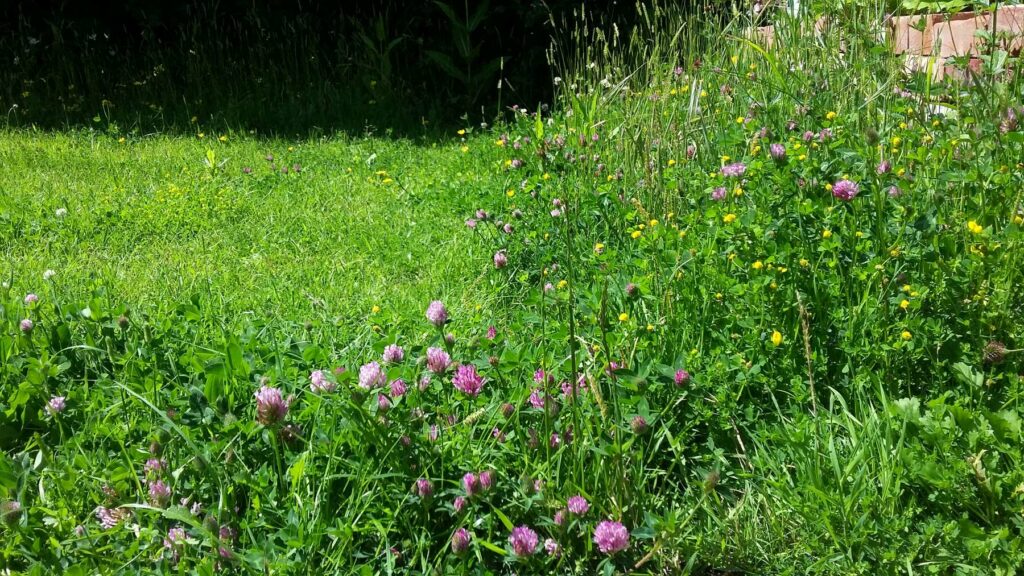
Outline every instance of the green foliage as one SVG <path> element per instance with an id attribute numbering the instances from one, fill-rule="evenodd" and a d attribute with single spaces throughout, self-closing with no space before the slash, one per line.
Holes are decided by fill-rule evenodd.
<path id="1" fill-rule="evenodd" d="M 799 19 L 779 25 L 779 48 L 769 51 L 744 38 L 741 21 L 718 31 L 658 5 L 642 9 L 638 29 L 618 32 L 582 21 L 559 73 L 560 108 L 516 111 L 512 121 L 484 132 L 463 125 L 437 144 L 341 139 L 302 142 L 124 136 L 114 127 L 62 136 L 13 131 L 3 138 L 0 217 L 9 279 L 0 292 L 0 564 L 16 573 L 258 573 L 1015 574 L 1024 563 L 1021 374 L 1024 224 L 1020 79 L 989 66 L 974 87 L 906 77 L 866 22 L 839 23 L 820 35 Z M 594 531 L 606 519 L 629 530 L 629 547 L 602 553 Z M 536 553 L 520 558 L 508 535 L 525 524 L 539 535 Z M 437 298 L 449 305 L 446 320 L 424 311 Z M 472 535 L 462 554 L 452 538 L 460 527 Z M 570 514 L 567 499 L 580 494 L 590 506 Z M 442 354 L 459 366 L 437 366 Z"/>

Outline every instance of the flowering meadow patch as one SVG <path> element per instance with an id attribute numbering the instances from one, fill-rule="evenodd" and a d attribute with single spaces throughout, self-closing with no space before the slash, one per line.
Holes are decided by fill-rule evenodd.
<path id="1" fill-rule="evenodd" d="M 800 573 L 856 574 L 1016 572 L 1022 562 L 1021 372 L 1024 143 L 1011 81 L 992 94 L 963 88 L 957 115 L 940 111 L 900 68 L 845 32 L 792 64 L 728 38 L 698 61 L 650 61 L 635 78 L 608 62 L 566 71 L 555 111 L 514 110 L 491 130 L 457 126 L 451 140 L 429 147 L 452 167 L 411 179 L 401 163 L 368 153 L 346 168 L 329 144 L 320 156 L 261 155 L 229 175 L 213 157 L 187 186 L 153 183 L 151 197 L 119 202 L 97 191 L 95 210 L 63 199 L 3 216 L 3 239 L 24 248 L 0 293 L 0 567 L 27 573 L 334 573 L 529 574 Z M 116 283 L 131 270 L 92 271 L 52 264 L 52 244 L 82 242 L 121 225 L 115 216 L 151 223 L 129 229 L 127 246 L 162 232 L 184 242 L 194 233 L 239 235 L 243 264 L 215 280 L 236 282 L 173 303 L 128 297 L 136 287 Z M 261 254 L 250 241 L 245 192 L 264 194 L 325 172 L 405 204 L 384 215 L 394 219 L 448 193 L 466 201 L 390 228 L 374 215 L 351 241 L 365 247 L 364 260 L 329 257 L 331 221 L 315 226 L 290 214 L 308 200 L 295 188 L 280 215 L 291 227 L 263 226 L 262 236 L 282 235 L 290 251 Z M 336 274 L 371 291 L 357 309 L 319 296 Z M 388 284 L 404 285 L 411 294 L 382 298 Z M 183 217 L 185 209 L 206 209 L 206 224 Z M 416 292 L 405 277 L 432 279 Z M 244 146 L 244 139 L 224 139 L 215 146 Z M 856 71 L 859 83 L 838 91 Z"/>

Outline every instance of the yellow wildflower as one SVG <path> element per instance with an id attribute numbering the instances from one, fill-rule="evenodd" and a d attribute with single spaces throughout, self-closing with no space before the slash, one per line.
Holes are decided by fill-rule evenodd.
<path id="1" fill-rule="evenodd" d="M 620 314 L 618 318 L 620 322 L 627 322 L 629 319 L 629 315 L 624 312 Z"/>
<path id="2" fill-rule="evenodd" d="M 380 312 L 381 310 L 380 306 L 374 305 L 371 310 L 372 315 L 373 314 L 376 314 Z"/>
<path id="3" fill-rule="evenodd" d="M 833 233 L 829 229 L 825 229 L 822 233 L 822 237 L 825 239 L 828 239 L 832 237 Z"/>
<path id="4" fill-rule="evenodd" d="M 901 309 L 905 310 L 909 308 L 910 304 L 911 303 L 907 300 L 905 299 L 901 301 L 899 305 Z"/>
<path id="5" fill-rule="evenodd" d="M 801 259 L 800 259 L 799 263 L 801 267 L 806 267 L 810 264 L 808 260 L 803 258 Z"/>
<path id="6" fill-rule="evenodd" d="M 777 347 L 781 345 L 783 341 L 783 336 L 778 330 L 774 330 L 771 336 L 771 341 L 773 345 Z"/>
<path id="7" fill-rule="evenodd" d="M 728 213 L 723 217 L 723 221 L 728 224 L 733 222 L 736 220 L 737 216 L 733 213 Z"/>
<path id="8" fill-rule="evenodd" d="M 641 231 L 637 230 L 631 233 L 631 236 L 633 239 L 637 239 L 641 237 L 642 233 Z"/>
<path id="9" fill-rule="evenodd" d="M 763 263 L 759 260 L 757 261 L 756 261 L 752 264 L 752 268 L 756 270 L 760 270 L 764 267 Z"/>
<path id="10" fill-rule="evenodd" d="M 594 251 L 599 254 L 603 252 L 605 247 L 606 246 L 602 243 L 599 242 L 595 244 Z"/>
<path id="11" fill-rule="evenodd" d="M 983 227 L 974 220 L 970 220 L 967 225 L 969 231 L 973 234 L 979 234 L 983 231 Z"/>
<path id="12" fill-rule="evenodd" d="M 906 330 L 902 331 L 901 336 L 902 340 L 907 341 L 911 340 L 912 336 L 911 332 L 910 332 Z"/>
<path id="13" fill-rule="evenodd" d="M 837 117 L 837 113 L 834 111 L 829 111 L 826 115 L 826 120 L 830 120 L 829 121 L 833 120 Z"/>

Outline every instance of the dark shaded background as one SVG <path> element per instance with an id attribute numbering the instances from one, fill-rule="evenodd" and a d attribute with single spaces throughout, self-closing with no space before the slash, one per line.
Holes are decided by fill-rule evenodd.
<path id="1" fill-rule="evenodd" d="M 212 128 L 227 128 L 284 134 L 305 133 L 339 129 L 354 131 L 393 129 L 401 133 L 419 133 L 464 117 L 473 124 L 492 121 L 514 103 L 532 109 L 552 98 L 552 76 L 547 55 L 557 28 L 563 37 L 586 9 L 592 21 L 615 22 L 628 31 L 637 15 L 634 1 L 583 2 L 576 0 L 407 1 L 247 0 L 96 0 L 0 1 L 0 92 L 7 125 L 52 128 L 92 126 L 115 132 Z M 685 10 L 727 11 L 727 1 L 694 0 L 672 3 Z"/>

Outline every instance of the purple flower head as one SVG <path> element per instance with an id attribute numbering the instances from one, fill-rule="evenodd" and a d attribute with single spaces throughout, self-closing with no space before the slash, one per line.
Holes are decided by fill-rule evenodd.
<path id="1" fill-rule="evenodd" d="M 541 369 L 537 369 L 534 374 L 533 377 L 534 382 L 539 383 L 544 383 L 546 378 L 545 370 Z"/>
<path id="2" fill-rule="evenodd" d="M 470 364 L 465 364 L 457 367 L 455 375 L 453 377 L 453 384 L 455 388 L 474 397 L 478 395 L 482 389 L 484 382 L 483 378 L 478 374 L 474 365 Z"/>
<path id="3" fill-rule="evenodd" d="M 711 196 L 713 200 L 717 201 L 721 201 L 725 199 L 727 192 L 725 187 L 716 187 L 712 192 Z"/>
<path id="4" fill-rule="evenodd" d="M 423 499 L 429 498 L 433 494 L 434 488 L 432 482 L 425 478 L 420 478 L 416 480 L 414 487 L 414 491 L 417 496 Z"/>
<path id="5" fill-rule="evenodd" d="M 169 529 L 167 535 L 164 540 L 163 543 L 166 548 L 174 550 L 174 549 L 184 547 L 187 537 L 185 530 L 180 527 L 176 527 Z"/>
<path id="6" fill-rule="evenodd" d="M 565 516 L 566 512 L 564 509 L 560 509 L 554 514 L 553 521 L 555 525 L 559 526 L 563 526 L 565 522 Z"/>
<path id="7" fill-rule="evenodd" d="M 390 383 L 390 393 L 393 398 L 399 398 L 407 393 L 407 387 L 403 379 L 396 379 Z"/>
<path id="8" fill-rule="evenodd" d="M 37 295 L 33 293 L 29 293 L 24 297 L 24 302 L 26 306 L 30 306 L 38 302 L 39 299 Z"/>
<path id="9" fill-rule="evenodd" d="M 510 418 L 515 412 L 515 407 L 513 404 L 505 402 L 501 407 L 502 413 L 505 418 Z"/>
<path id="10" fill-rule="evenodd" d="M 528 399 L 529 404 L 533 407 L 539 409 L 543 409 L 546 404 L 546 394 L 539 389 L 534 389 L 531 393 Z"/>
<path id="11" fill-rule="evenodd" d="M 769 153 L 773 160 L 777 161 L 781 161 L 785 159 L 786 155 L 786 149 L 784 145 L 780 143 L 772 143 L 769 147 Z"/>
<path id="12" fill-rule="evenodd" d="M 881 175 L 888 174 L 891 170 L 891 166 L 890 162 L 886 160 L 882 160 L 876 167 L 876 174 Z"/>
<path id="13" fill-rule="evenodd" d="M 631 427 L 634 433 L 638 435 L 641 435 L 647 432 L 649 428 L 649 424 L 643 416 L 637 415 L 631 420 Z"/>
<path id="14" fill-rule="evenodd" d="M 162 508 L 166 506 L 170 500 L 171 494 L 170 488 L 161 480 L 154 481 L 150 481 L 148 487 L 148 492 L 150 501 L 154 506 Z"/>
<path id="15" fill-rule="evenodd" d="M 394 344 L 386 346 L 383 352 L 382 357 L 383 362 L 389 364 L 401 363 L 404 358 L 404 352 L 403 348 Z"/>
<path id="16" fill-rule="evenodd" d="M 48 402 L 46 406 L 46 410 L 51 416 L 55 416 L 65 410 L 66 406 L 65 396 L 53 396 Z"/>
<path id="17" fill-rule="evenodd" d="M 108 530 L 113 528 L 129 517 L 130 513 L 127 509 L 119 508 L 121 507 L 110 509 L 101 506 L 97 508 L 96 515 L 103 529 Z"/>
<path id="18" fill-rule="evenodd" d="M 813 132 L 808 130 L 809 131 L 805 131 L 802 137 L 804 141 L 805 142 L 809 142 L 814 139 L 814 134 Z"/>
<path id="19" fill-rule="evenodd" d="M 553 432 L 549 439 L 549 446 L 554 449 L 558 448 L 562 444 L 562 440 L 560 436 L 557 432 Z"/>
<path id="20" fill-rule="evenodd" d="M 548 555 L 551 556 L 557 557 L 561 555 L 561 547 L 558 542 L 551 538 L 547 538 L 544 543 L 544 548 Z"/>
<path id="21" fill-rule="evenodd" d="M 502 250 L 495 253 L 493 257 L 493 260 L 495 268 L 500 269 L 504 268 L 508 262 L 507 256 L 504 250 Z"/>
<path id="22" fill-rule="evenodd" d="M 449 346 L 454 346 L 456 339 L 455 340 L 455 335 L 453 333 L 449 332 L 444 335 L 444 339 L 445 343 Z"/>
<path id="23" fill-rule="evenodd" d="M 489 215 L 485 210 L 481 209 L 477 209 L 475 214 L 476 218 L 476 219 L 486 221 L 489 217 Z"/>
<path id="24" fill-rule="evenodd" d="M 520 159 L 512 159 L 510 165 L 512 168 L 517 169 L 523 166 L 523 161 Z"/>
<path id="25" fill-rule="evenodd" d="M 629 532 L 621 523 L 607 520 L 599 523 L 595 529 L 593 540 L 602 553 L 611 555 L 627 549 L 629 545 Z"/>
<path id="26" fill-rule="evenodd" d="M 734 163 L 722 167 L 721 171 L 723 176 L 728 177 L 737 177 L 741 176 L 745 173 L 746 169 L 745 164 L 741 163 Z"/>
<path id="27" fill-rule="evenodd" d="M 833 131 L 829 128 L 823 128 L 819 134 L 819 142 L 825 142 L 829 140 L 833 137 Z"/>
<path id="28" fill-rule="evenodd" d="M 22 515 L 22 505 L 20 501 L 16 500 L 9 500 L 5 501 L 0 501 L 0 522 L 10 526 L 14 526 L 18 524 Z"/>
<path id="29" fill-rule="evenodd" d="M 483 491 L 489 491 L 493 487 L 494 479 L 494 474 L 491 470 L 487 470 L 479 473 L 479 482 L 480 486 Z"/>
<path id="30" fill-rule="evenodd" d="M 673 71 L 674 75 L 678 77 L 682 75 L 684 70 L 682 66 L 676 66 Z"/>
<path id="31" fill-rule="evenodd" d="M 427 319 L 433 324 L 438 327 L 442 327 L 448 320 L 448 312 L 442 302 L 437 300 L 431 302 L 427 309 L 425 314 Z"/>
<path id="32" fill-rule="evenodd" d="M 486 335 L 487 340 L 494 340 L 496 337 L 496 329 L 493 325 L 488 328 Z"/>
<path id="33" fill-rule="evenodd" d="M 311 373 L 310 378 L 311 383 L 310 388 L 314 393 L 329 392 L 333 392 L 336 388 L 336 384 L 330 381 L 322 370 L 316 370 Z"/>
<path id="34" fill-rule="evenodd" d="M 697 150 L 695 144 L 691 144 L 687 146 L 686 151 L 686 155 L 687 159 L 693 159 L 695 155 Z"/>
<path id="35" fill-rule="evenodd" d="M 832 193 L 835 198 L 844 201 L 850 201 L 859 194 L 859 187 L 857 183 L 844 179 L 837 182 L 833 185 Z"/>
<path id="36" fill-rule="evenodd" d="M 786 124 L 786 127 L 787 131 L 795 131 L 797 128 L 797 122 L 794 120 L 788 120 Z"/>
<path id="37" fill-rule="evenodd" d="M 453 507 L 457 513 L 461 513 L 465 508 L 467 501 L 465 497 L 461 496 L 457 496 L 453 502 Z"/>
<path id="38" fill-rule="evenodd" d="M 469 472 L 462 477 L 462 483 L 467 496 L 471 497 L 480 491 L 481 485 L 480 481 L 476 474 Z"/>
<path id="39" fill-rule="evenodd" d="M 549 292 L 553 290 L 554 290 L 554 285 L 549 282 L 544 285 L 543 291 L 544 289 L 544 292 Z"/>
<path id="40" fill-rule="evenodd" d="M 385 413 L 391 409 L 392 405 L 391 400 L 386 396 L 382 394 L 378 394 L 377 398 L 378 412 Z"/>
<path id="41" fill-rule="evenodd" d="M 589 511 L 589 504 L 586 499 L 579 495 L 570 497 L 567 502 L 566 507 L 569 512 L 577 516 L 583 516 Z"/>
<path id="42" fill-rule="evenodd" d="M 21 331 L 26 334 L 31 333 L 34 327 L 34 323 L 31 319 L 25 318 L 20 321 L 19 326 Z"/>
<path id="43" fill-rule="evenodd" d="M 894 198 L 902 195 L 902 190 L 897 186 L 894 185 L 889 187 L 888 192 L 887 192 L 889 196 Z"/>
<path id="44" fill-rule="evenodd" d="M 538 535 L 528 526 L 523 525 L 514 528 L 509 537 L 509 541 L 516 556 L 521 557 L 527 557 L 531 555 L 536 551 L 538 544 Z"/>
<path id="45" fill-rule="evenodd" d="M 255 394 L 257 405 L 257 421 L 264 425 L 272 425 L 284 419 L 289 409 L 290 399 L 285 399 L 282 395 L 279 389 L 264 385 Z"/>
<path id="46" fill-rule="evenodd" d="M 504 443 L 506 440 L 506 436 L 504 432 L 498 427 L 494 427 L 492 430 L 492 436 L 500 443 Z"/>
<path id="47" fill-rule="evenodd" d="M 368 390 L 383 386 L 386 382 L 386 375 L 378 362 L 374 361 L 361 366 L 359 374 L 358 385 L 362 388 Z"/>
<path id="48" fill-rule="evenodd" d="M 557 209 L 552 209 L 550 212 L 550 216 L 554 218 L 560 217 L 562 213 L 561 210 L 556 208 Z"/>
<path id="49" fill-rule="evenodd" d="M 429 429 L 428 435 L 428 439 L 432 442 L 436 442 L 439 437 L 439 429 L 436 424 L 432 424 Z"/>
<path id="50" fill-rule="evenodd" d="M 472 539 L 471 534 L 464 528 L 459 527 L 454 533 L 451 540 L 451 549 L 454 554 L 459 555 L 464 554 L 467 550 Z"/>
<path id="51" fill-rule="evenodd" d="M 470 218 L 465 221 L 466 228 L 475 229 L 477 225 L 477 220 Z"/>
<path id="52" fill-rule="evenodd" d="M 675 385 L 680 388 L 690 382 L 691 376 L 687 370 L 683 369 L 679 369 L 675 372 L 674 379 Z"/>
<path id="53" fill-rule="evenodd" d="M 419 380 L 417 386 L 421 392 L 425 391 L 429 388 L 431 381 L 430 375 L 423 375 Z"/>
<path id="54" fill-rule="evenodd" d="M 144 465 L 144 473 L 148 476 L 158 476 L 161 472 L 167 468 L 167 462 L 161 458 L 149 458 Z"/>

